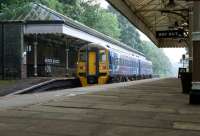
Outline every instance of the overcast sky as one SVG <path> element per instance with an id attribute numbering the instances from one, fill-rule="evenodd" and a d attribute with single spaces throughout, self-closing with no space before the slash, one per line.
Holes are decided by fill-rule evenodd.
<path id="1" fill-rule="evenodd" d="M 104 0 L 96 0 L 100 2 L 102 7 L 104 8 L 108 8 L 107 7 L 109 4 Z"/>
<path id="2" fill-rule="evenodd" d="M 166 55 L 167 57 L 168 55 L 168 57 L 172 63 L 178 63 L 180 60 L 182 56 L 182 54 L 186 54 L 184 53 L 186 52 L 184 48 L 165 48 L 164 51 Z M 102 7 L 105 8 L 109 5 L 108 4 L 105 0 L 96 0 L 100 2 Z M 150 41 L 148 37 L 146 37 L 143 33 L 139 31 L 141 38 L 140 36 L 141 40 L 143 40 Z"/>

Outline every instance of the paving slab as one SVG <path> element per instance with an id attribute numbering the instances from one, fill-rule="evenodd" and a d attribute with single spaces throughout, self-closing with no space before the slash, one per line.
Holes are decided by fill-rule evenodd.
<path id="1" fill-rule="evenodd" d="M 33 136 L 200 136 L 200 106 L 189 105 L 189 96 L 182 94 L 181 85 L 179 79 L 173 78 L 169 78 L 165 79 L 161 79 L 140 81 L 100 86 L 63 90 L 54 92 L 19 96 L 11 96 L 0 99 L 0 136 L 24 136 L 28 135 Z"/>

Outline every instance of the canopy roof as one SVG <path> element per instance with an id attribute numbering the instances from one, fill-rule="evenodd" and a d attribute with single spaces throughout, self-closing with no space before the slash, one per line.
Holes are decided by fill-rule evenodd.
<path id="1" fill-rule="evenodd" d="M 190 6 L 192 2 L 189 2 L 189 0 L 106 0 L 123 14 L 139 29 L 144 33 L 159 47 L 186 47 L 187 45 L 184 38 L 182 43 L 181 41 L 180 43 L 180 39 L 160 39 L 156 38 L 156 31 L 171 30 L 183 29 L 186 32 L 188 32 L 189 26 L 189 18 Z"/>

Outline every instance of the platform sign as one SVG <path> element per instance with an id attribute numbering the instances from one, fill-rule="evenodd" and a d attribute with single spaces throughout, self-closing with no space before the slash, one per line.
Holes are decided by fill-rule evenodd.
<path id="1" fill-rule="evenodd" d="M 184 38 L 184 31 L 180 30 L 168 30 L 166 31 L 156 31 L 156 37 L 159 38 Z"/>

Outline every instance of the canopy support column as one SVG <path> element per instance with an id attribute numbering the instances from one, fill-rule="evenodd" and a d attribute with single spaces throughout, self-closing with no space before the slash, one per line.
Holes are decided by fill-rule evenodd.
<path id="1" fill-rule="evenodd" d="M 193 13 L 192 8 L 190 8 L 189 17 L 189 44 L 188 48 L 189 58 L 189 72 L 192 72 L 192 64 L 193 50 L 193 43 L 192 39 L 193 25 Z"/>
<path id="2" fill-rule="evenodd" d="M 193 9 L 193 30 L 192 34 L 193 50 L 193 67 L 192 84 L 192 89 L 190 95 L 190 103 L 193 104 L 200 104 L 200 13 L 200 2 L 198 1 L 196 2 L 194 2 Z"/>

